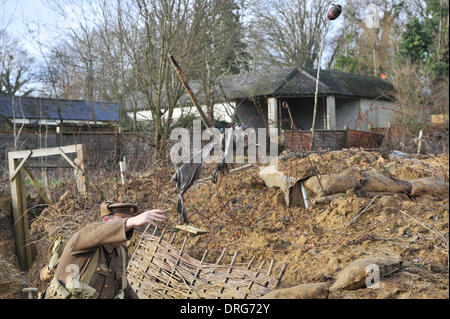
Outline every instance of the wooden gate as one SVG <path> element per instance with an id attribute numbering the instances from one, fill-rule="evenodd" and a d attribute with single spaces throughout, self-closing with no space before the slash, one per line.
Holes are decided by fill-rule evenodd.
<path id="1" fill-rule="evenodd" d="M 60 155 L 67 161 L 74 171 L 78 190 L 83 197 L 88 193 L 87 163 L 85 145 L 81 144 L 76 144 L 59 147 L 9 152 L 8 155 L 10 180 L 15 236 L 16 253 L 20 266 L 26 270 L 30 269 L 32 262 L 32 256 L 30 242 L 25 185 L 24 180 L 23 173 L 25 173 L 46 203 L 50 206 L 52 203 L 48 197 L 39 185 L 29 169 L 25 165 L 28 159 L 32 158 L 49 156 Z M 67 156 L 71 153 L 76 153 L 76 158 L 75 163 Z M 55 168 L 55 165 L 50 166 Z"/>

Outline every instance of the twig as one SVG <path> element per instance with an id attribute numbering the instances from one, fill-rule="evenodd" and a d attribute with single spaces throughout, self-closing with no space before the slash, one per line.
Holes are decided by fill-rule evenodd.
<path id="1" fill-rule="evenodd" d="M 374 197 L 364 209 L 353 218 L 350 221 L 344 228 L 344 230 L 345 230 L 359 218 L 369 207 L 375 200 L 375 199 L 380 196 L 378 195 Z"/>
<path id="2" fill-rule="evenodd" d="M 443 235 L 436 231 L 428 227 L 424 224 L 419 221 L 413 217 L 409 215 L 403 211 L 400 210 L 401 213 L 407 216 L 413 220 L 418 224 L 430 231 L 442 239 L 444 243 L 448 250 L 448 242 Z"/>

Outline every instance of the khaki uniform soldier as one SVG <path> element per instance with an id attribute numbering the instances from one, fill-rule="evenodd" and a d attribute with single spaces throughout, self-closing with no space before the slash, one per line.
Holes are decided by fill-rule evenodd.
<path id="1" fill-rule="evenodd" d="M 162 221 L 165 217 L 162 210 L 157 209 L 146 211 L 136 216 L 138 209 L 136 205 L 129 204 L 105 202 L 100 205 L 103 222 L 94 223 L 85 227 L 73 235 L 66 244 L 60 258 L 53 278 L 45 294 L 45 299 L 113 299 L 117 298 L 134 299 L 138 298 L 135 292 L 128 283 L 126 276 L 126 269 L 129 258 L 124 242 L 132 238 L 134 227 L 150 224 L 156 226 L 155 221 Z"/>

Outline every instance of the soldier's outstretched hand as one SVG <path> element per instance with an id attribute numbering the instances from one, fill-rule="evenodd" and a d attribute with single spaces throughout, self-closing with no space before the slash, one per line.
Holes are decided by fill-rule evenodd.
<path id="1" fill-rule="evenodd" d="M 128 230 L 132 228 L 145 225 L 150 224 L 154 226 L 157 226 L 155 222 L 159 221 L 163 221 L 166 217 L 163 215 L 164 211 L 160 209 L 152 209 L 154 210 L 149 210 L 142 213 L 136 216 L 129 218 L 126 223 L 126 229 Z"/>

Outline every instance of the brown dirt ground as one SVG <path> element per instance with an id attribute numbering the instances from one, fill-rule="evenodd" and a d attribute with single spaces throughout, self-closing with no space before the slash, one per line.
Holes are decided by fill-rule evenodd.
<path id="1" fill-rule="evenodd" d="M 15 257 L 13 253 L 15 249 L 15 245 L 13 229 L 13 224 L 11 212 L 11 203 L 9 198 L 5 197 L 0 197 L 0 299 L 8 299 L 23 298 L 22 288 L 26 285 L 26 280 L 24 280 L 24 274 L 16 265 Z"/>
<path id="2" fill-rule="evenodd" d="M 188 239 L 186 249 L 189 254 L 200 259 L 205 249 L 210 250 L 210 262 L 215 260 L 225 246 L 229 253 L 224 261 L 228 262 L 235 250 L 239 251 L 237 264 L 246 262 L 254 255 L 260 258 L 273 258 L 279 263 L 287 263 L 288 267 L 280 286 L 288 287 L 306 283 L 333 281 L 344 267 L 358 258 L 377 253 L 393 254 L 402 257 L 403 267 L 383 280 L 380 289 L 362 289 L 330 293 L 329 298 L 449 298 L 448 252 L 449 204 L 448 195 L 439 196 L 427 195 L 412 199 L 404 194 L 385 195 L 376 199 L 365 213 L 345 230 L 345 226 L 362 209 L 368 205 L 372 198 L 349 191 L 346 197 L 335 199 L 330 204 L 320 204 L 307 209 L 300 207 L 285 207 L 283 196 L 277 189 L 268 189 L 258 177 L 259 167 L 253 167 L 247 170 L 222 177 L 216 186 L 210 182 L 198 183 L 186 192 L 185 196 L 187 212 L 193 226 L 208 229 L 208 234 Z M 98 220 L 98 204 L 105 199 L 138 203 L 140 209 L 159 208 L 166 210 L 167 221 L 163 224 L 170 233 L 177 221 L 175 184 L 171 180 L 175 168 L 157 169 L 140 176 L 130 177 L 127 185 L 121 185 L 114 179 L 98 176 L 92 182 L 92 195 L 86 200 L 80 200 L 71 190 L 53 206 L 44 210 L 31 226 L 32 241 L 36 244 L 38 255 L 28 278 L 32 286 L 44 288 L 39 282 L 38 275 L 48 258 L 48 248 L 53 237 L 60 232 L 71 233 L 87 223 Z M 309 158 L 292 157 L 280 162 L 280 170 L 290 175 L 303 179 L 314 175 L 311 163 L 320 174 L 337 173 L 348 167 L 376 170 L 400 179 L 410 180 L 415 178 L 436 176 L 448 181 L 449 169 L 447 154 L 436 156 L 422 156 L 413 160 L 390 157 L 385 154 L 351 149 L 320 154 L 310 154 Z M 213 166 L 207 166 L 202 176 L 210 174 Z M 129 243 L 131 253 L 138 235 Z M 178 236 L 175 244 L 180 245 L 183 236 Z"/>

